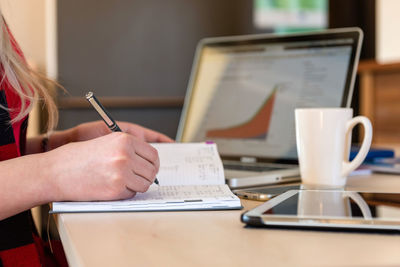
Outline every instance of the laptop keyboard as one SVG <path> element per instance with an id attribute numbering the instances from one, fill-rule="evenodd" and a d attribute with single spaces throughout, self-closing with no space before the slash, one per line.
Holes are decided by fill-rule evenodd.
<path id="1" fill-rule="evenodd" d="M 259 165 L 241 165 L 229 163 L 225 163 L 223 164 L 225 169 L 234 170 L 253 171 L 258 172 L 262 172 L 267 171 L 285 169 L 282 167 L 277 166 Z"/>

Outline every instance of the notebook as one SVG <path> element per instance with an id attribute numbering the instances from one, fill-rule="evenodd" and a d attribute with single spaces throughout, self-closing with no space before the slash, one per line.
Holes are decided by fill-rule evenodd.
<path id="1" fill-rule="evenodd" d="M 157 144 L 151 144 L 157 149 L 160 159 L 160 167 L 157 177 L 160 185 L 152 184 L 146 193 L 138 193 L 133 198 L 122 200 L 109 201 L 65 202 L 53 202 L 51 213 L 80 212 L 104 212 L 127 211 L 171 211 L 194 210 L 218 210 L 241 209 L 242 207 L 239 198 L 233 194 L 229 188 L 225 183 L 222 163 L 218 153 L 216 144 L 212 143 L 161 143 Z"/>
<path id="2" fill-rule="evenodd" d="M 299 173 L 295 139 L 294 109 L 298 107 L 350 107 L 363 32 L 357 28 L 348 28 L 286 35 L 265 34 L 225 37 L 207 38 L 200 41 L 197 48 L 176 139 L 181 142 L 213 141 L 218 145 L 218 149 L 223 160 L 227 182 L 233 188 L 254 186 L 298 180 Z"/>

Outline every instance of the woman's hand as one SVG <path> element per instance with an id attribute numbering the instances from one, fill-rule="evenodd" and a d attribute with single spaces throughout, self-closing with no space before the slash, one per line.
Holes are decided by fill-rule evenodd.
<path id="1" fill-rule="evenodd" d="M 112 133 L 103 121 L 96 121 L 94 122 L 84 123 L 77 126 L 76 127 L 61 131 L 57 131 L 51 134 L 47 146 L 47 150 L 51 150 L 72 142 L 86 141 Z M 124 122 L 118 122 L 119 125 L 123 132 L 127 133 L 145 142 L 174 142 L 172 139 L 163 134 L 132 123 Z M 44 136 L 37 136 L 27 140 L 26 149 L 26 154 L 31 154 L 43 152 L 41 142 Z"/>
<path id="2" fill-rule="evenodd" d="M 136 192 L 145 192 L 154 181 L 159 168 L 159 160 L 157 151 L 150 145 L 143 141 L 144 138 L 139 138 L 130 134 L 120 133 L 112 133 L 92 140 L 72 143 L 65 145 L 47 153 L 50 175 L 54 182 L 54 199 L 59 200 L 72 200 L 76 201 L 125 199 L 134 196 Z M 80 129 L 88 135 L 83 136 L 89 139 L 101 134 L 101 131 L 97 132 L 89 130 L 91 123 Z M 150 138 L 146 140 L 169 140 L 160 135 L 145 131 L 145 138 Z"/>

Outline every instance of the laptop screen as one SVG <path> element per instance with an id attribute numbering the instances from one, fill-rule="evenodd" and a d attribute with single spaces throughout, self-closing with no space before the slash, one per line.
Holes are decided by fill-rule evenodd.
<path id="1" fill-rule="evenodd" d="M 266 36 L 262 38 L 251 36 L 241 40 L 218 38 L 203 40 L 198 47 L 197 56 L 185 102 L 177 140 L 184 142 L 215 141 L 222 156 L 255 157 L 260 159 L 273 160 L 282 159 L 297 160 L 295 133 L 294 109 L 298 107 L 338 107 L 350 105 L 353 81 L 358 55 L 360 32 L 354 31 L 316 33 L 307 35 L 275 36 Z"/>

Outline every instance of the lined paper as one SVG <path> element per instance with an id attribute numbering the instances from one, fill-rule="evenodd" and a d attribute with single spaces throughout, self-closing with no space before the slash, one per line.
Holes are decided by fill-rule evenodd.
<path id="1" fill-rule="evenodd" d="M 200 143 L 158 143 L 151 145 L 158 150 L 160 161 L 160 169 L 157 175 L 160 185 L 198 185 L 225 184 L 223 165 L 218 153 L 216 144 Z"/>

